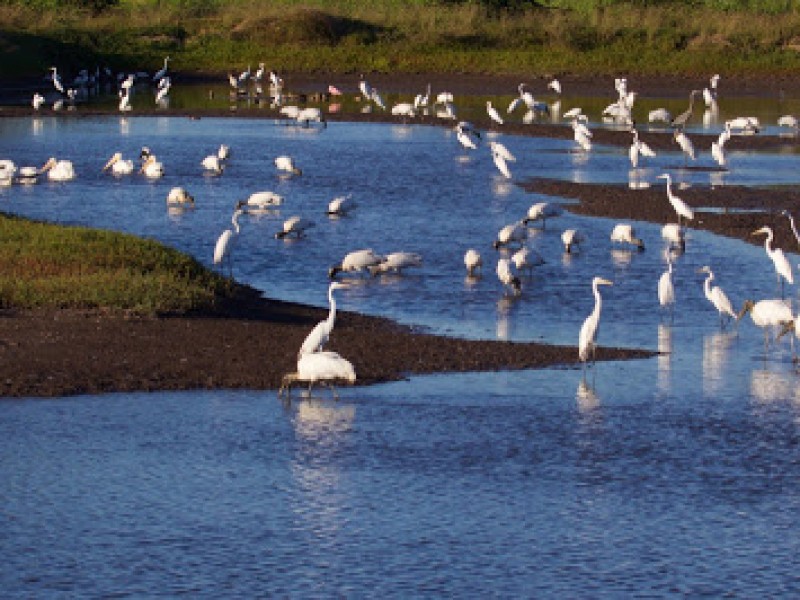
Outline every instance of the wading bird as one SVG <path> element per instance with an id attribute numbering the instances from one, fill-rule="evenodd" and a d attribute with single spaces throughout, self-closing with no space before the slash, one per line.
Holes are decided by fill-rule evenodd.
<path id="1" fill-rule="evenodd" d="M 111 157 L 105 165 L 102 170 L 106 171 L 110 169 L 112 174 L 119 176 L 132 174 L 134 170 L 134 162 L 129 159 L 123 159 L 121 153 L 117 152 Z"/>
<path id="2" fill-rule="evenodd" d="M 467 270 L 467 273 L 469 277 L 475 276 L 477 270 L 482 267 L 482 258 L 480 254 L 477 250 L 470 248 L 465 252 L 464 259 L 464 264 Z"/>
<path id="3" fill-rule="evenodd" d="M 793 284 L 793 274 L 791 265 L 783 252 L 780 248 L 772 248 L 773 232 L 769 226 L 765 226 L 751 233 L 753 235 L 766 234 L 766 238 L 764 243 L 764 247 L 767 254 L 772 261 L 781 287 L 781 298 L 784 294 L 784 280 L 790 284 Z"/>
<path id="4" fill-rule="evenodd" d="M 282 155 L 275 158 L 274 163 L 278 170 L 297 175 L 301 175 L 302 173 L 301 169 L 297 168 L 292 158 L 286 155 Z"/>
<path id="5" fill-rule="evenodd" d="M 681 217 L 691 221 L 694 217 L 694 212 L 684 201 L 673 193 L 671 187 L 672 180 L 670 175 L 666 173 L 658 175 L 657 178 L 665 179 L 666 183 L 667 195 L 670 203 L 678 216 L 679 226 Z"/>
<path id="6" fill-rule="evenodd" d="M 214 251 L 213 258 L 213 264 L 220 265 L 227 259 L 231 276 L 232 274 L 232 254 L 233 236 L 239 234 L 240 228 L 238 222 L 238 217 L 242 214 L 242 210 L 237 207 L 234 211 L 231 220 L 233 228 L 224 230 L 217 240 Z"/>
<path id="7" fill-rule="evenodd" d="M 659 304 L 662 308 L 668 310 L 671 319 L 674 313 L 674 308 L 675 298 L 674 287 L 672 279 L 673 266 L 671 254 L 668 250 L 665 254 L 667 262 L 667 270 L 663 272 L 659 279 L 657 288 Z"/>
<path id="8" fill-rule="evenodd" d="M 747 313 L 749 313 L 754 324 L 764 330 L 764 338 L 765 352 L 770 343 L 770 334 L 773 330 L 776 334 L 776 342 L 780 333 L 779 329 L 784 328 L 789 325 L 794 326 L 794 318 L 789 302 L 782 299 L 767 299 L 756 302 L 749 300 L 745 301 L 738 317 L 740 319 Z"/>
<path id="9" fill-rule="evenodd" d="M 626 244 L 634 246 L 639 250 L 644 250 L 644 243 L 640 238 L 636 237 L 634 229 L 632 225 L 624 223 L 616 224 L 611 233 L 610 237 L 611 243 L 617 243 Z"/>
<path id="10" fill-rule="evenodd" d="M 422 255 L 415 253 L 401 251 L 387 254 L 382 262 L 368 269 L 373 276 L 378 274 L 392 272 L 400 274 L 406 269 L 412 267 L 422 267 Z"/>
<path id="11" fill-rule="evenodd" d="M 379 264 L 383 261 L 384 257 L 375 253 L 372 249 L 363 249 L 348 253 L 340 263 L 329 268 L 328 277 L 332 279 L 340 273 L 359 273 Z"/>
<path id="12" fill-rule="evenodd" d="M 521 284 L 520 280 L 512 271 L 510 259 L 503 257 L 498 259 L 496 270 L 497 277 L 505 288 L 511 288 L 514 295 L 519 295 L 521 292 Z"/>
<path id="13" fill-rule="evenodd" d="M 595 300 L 594 308 L 592 312 L 584 321 L 579 333 L 578 354 L 579 359 L 585 365 L 590 358 L 594 362 L 596 347 L 596 339 L 599 327 L 602 305 L 602 298 L 599 291 L 598 286 L 603 285 L 614 285 L 610 280 L 595 276 L 592 281 L 592 289 Z"/>
<path id="14" fill-rule="evenodd" d="M 731 319 L 738 320 L 738 316 L 733 309 L 730 301 L 724 291 L 718 286 L 712 286 L 712 282 L 714 278 L 714 274 L 709 266 L 704 266 L 697 272 L 707 274 L 704 284 L 704 292 L 705 296 L 718 312 L 720 319 L 720 327 L 723 328 Z"/>
<path id="15" fill-rule="evenodd" d="M 561 215 L 563 211 L 561 206 L 547 202 L 538 202 L 530 206 L 526 216 L 523 220 L 524 225 L 529 225 L 538 221 L 542 222 L 542 228 L 545 228 L 547 218 L 557 217 Z"/>
<path id="16" fill-rule="evenodd" d="M 330 388 L 335 399 L 339 397 L 337 392 L 332 383 L 336 381 L 343 381 L 353 384 L 356 380 L 356 373 L 352 364 L 336 352 L 322 351 L 303 354 L 297 361 L 297 371 L 283 376 L 281 386 L 278 393 L 279 398 L 286 392 L 286 399 L 290 399 L 292 385 L 299 383 L 308 383 L 309 394 L 314 384 L 324 385 Z"/>
<path id="17" fill-rule="evenodd" d="M 581 244 L 584 242 L 584 235 L 576 229 L 568 229 L 562 232 L 561 239 L 563 245 L 566 253 L 572 253 L 575 248 L 579 249 Z"/>
<path id="18" fill-rule="evenodd" d="M 336 301 L 334 295 L 335 290 L 347 287 L 347 284 L 340 282 L 330 282 L 328 289 L 329 311 L 327 318 L 317 323 L 302 343 L 298 355 L 298 359 L 305 354 L 321 351 L 328 340 L 334 328 L 337 308 Z"/>
<path id="19" fill-rule="evenodd" d="M 306 231 L 315 225 L 313 222 L 298 215 L 294 215 L 285 220 L 283 224 L 282 229 L 275 234 L 275 239 L 283 239 L 288 237 L 292 237 L 298 239 L 304 236 Z"/>

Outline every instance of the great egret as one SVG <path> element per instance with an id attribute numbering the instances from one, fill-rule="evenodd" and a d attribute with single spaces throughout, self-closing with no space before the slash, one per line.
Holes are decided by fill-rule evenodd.
<path id="1" fill-rule="evenodd" d="M 173 187 L 168 194 L 165 202 L 169 205 L 194 205 L 194 197 L 187 192 L 183 187 Z"/>
<path id="2" fill-rule="evenodd" d="M 523 220 L 523 224 L 528 225 L 533 222 L 541 221 L 543 229 L 545 227 L 547 219 L 562 215 L 563 209 L 559 205 L 547 202 L 538 202 L 530 206 L 526 216 Z"/>
<path id="3" fill-rule="evenodd" d="M 673 134 L 675 142 L 679 145 L 684 155 L 685 164 L 688 159 L 695 160 L 696 156 L 694 146 L 693 144 L 684 131 L 680 129 L 676 129 Z"/>
<path id="4" fill-rule="evenodd" d="M 637 129 L 634 127 L 630 129 L 633 135 L 633 140 L 629 150 L 629 157 L 632 168 L 638 168 L 639 157 L 640 155 L 644 157 L 655 157 L 656 153 L 652 150 L 648 144 L 640 139 Z"/>
<path id="5" fill-rule="evenodd" d="M 640 238 L 636 237 L 634 229 L 632 225 L 624 223 L 621 223 L 614 226 L 609 239 L 614 243 L 619 243 L 633 245 L 639 250 L 644 250 L 644 243 Z"/>
<path id="6" fill-rule="evenodd" d="M 491 101 L 486 101 L 486 110 L 488 115 L 493 122 L 500 125 L 504 124 L 504 121 L 497 110 L 492 105 Z"/>
<path id="7" fill-rule="evenodd" d="M 482 267 L 482 258 L 480 254 L 477 250 L 470 248 L 465 252 L 464 259 L 464 264 L 467 270 L 467 273 L 469 277 L 475 276 L 475 272 Z"/>
<path id="8" fill-rule="evenodd" d="M 596 340 L 602 308 L 602 298 L 600 294 L 598 286 L 603 285 L 614 285 L 610 280 L 595 276 L 592 281 L 592 289 L 595 300 L 594 309 L 584 321 L 579 333 L 578 354 L 579 360 L 585 364 L 590 358 L 594 361 L 596 346 Z"/>
<path id="9" fill-rule="evenodd" d="M 121 152 L 116 152 L 108 161 L 105 165 L 102 170 L 105 171 L 110 169 L 112 174 L 117 176 L 128 175 L 133 173 L 135 167 L 133 161 L 129 159 L 123 159 Z"/>
<path id="10" fill-rule="evenodd" d="M 333 281 L 329 284 L 328 291 L 329 313 L 327 318 L 317 323 L 302 343 L 298 355 L 298 359 L 304 354 L 321 351 L 329 339 L 334 327 L 337 307 L 334 295 L 335 290 L 347 287 L 347 284 Z"/>
<path id="11" fill-rule="evenodd" d="M 698 90 L 692 90 L 689 95 L 689 105 L 687 110 L 673 118 L 671 122 L 671 126 L 678 128 L 683 128 L 691 117 L 693 110 L 694 99 L 696 95 L 701 92 Z"/>
<path id="12" fill-rule="evenodd" d="M 124 90 L 120 90 L 118 93 L 120 99 L 118 105 L 118 110 L 121 112 L 129 112 L 132 110 L 132 106 L 130 102 L 131 98 L 130 89 L 126 89 Z"/>
<path id="13" fill-rule="evenodd" d="M 348 253 L 339 264 L 330 267 L 328 274 L 331 279 L 335 278 L 339 272 L 356 273 L 362 272 L 370 267 L 375 266 L 383 262 L 384 257 L 375 253 L 372 249 L 363 249 Z"/>
<path id="14" fill-rule="evenodd" d="M 477 149 L 477 145 L 469 133 L 475 133 L 474 129 L 467 123 L 462 121 L 458 123 L 455 129 L 456 131 L 456 138 L 463 148 L 473 150 Z"/>
<path id="15" fill-rule="evenodd" d="M 671 185 L 672 182 L 670 174 L 664 173 L 665 174 L 658 175 L 657 178 L 665 179 L 666 183 L 667 195 L 670 203 L 678 216 L 679 226 L 681 217 L 691 221 L 694 217 L 694 212 L 682 199 L 678 197 L 672 192 Z"/>
<path id="16" fill-rule="evenodd" d="M 789 301 L 781 299 L 767 299 L 756 302 L 749 300 L 745 301 L 742 309 L 739 314 L 738 319 L 742 318 L 744 314 L 749 313 L 754 324 L 764 330 L 764 339 L 765 349 L 768 348 L 770 340 L 770 330 L 775 330 L 780 327 L 784 327 L 790 324 L 794 326 L 794 316 Z"/>
<path id="17" fill-rule="evenodd" d="M 499 230 L 496 239 L 493 243 L 493 247 L 496 249 L 513 245 L 522 245 L 528 236 L 528 231 L 521 220 L 514 223 L 506 225 Z"/>
<path id="18" fill-rule="evenodd" d="M 49 180 L 61 182 L 62 181 L 68 181 L 74 179 L 76 175 L 72 161 L 66 160 L 58 160 L 52 156 L 41 168 L 42 173 L 46 172 Z"/>
<path id="19" fill-rule="evenodd" d="M 155 104 L 158 105 L 166 104 L 171 87 L 171 77 L 164 77 L 159 81 L 157 91 L 155 97 Z"/>
<path id="20" fill-rule="evenodd" d="M 344 216 L 357 206 L 356 202 L 352 200 L 352 194 L 348 194 L 343 196 L 337 196 L 330 201 L 327 208 L 327 214 L 331 216 Z"/>
<path id="21" fill-rule="evenodd" d="M 234 234 L 238 235 L 240 228 L 237 220 L 242 213 L 242 209 L 237 207 L 234 211 L 231 220 L 233 228 L 224 230 L 217 240 L 214 251 L 213 260 L 213 264 L 217 265 L 221 265 L 226 258 L 228 260 L 229 268 L 232 275 L 232 239 Z"/>
<path id="22" fill-rule="evenodd" d="M 780 247 L 772 249 L 771 245 L 773 238 L 773 231 L 769 226 L 765 226 L 751 233 L 753 235 L 766 234 L 766 238 L 764 243 L 764 247 L 767 254 L 772 261 L 779 281 L 781 285 L 781 294 L 783 297 L 783 280 L 786 280 L 789 284 L 793 284 L 793 273 L 791 265 Z"/>
<path id="23" fill-rule="evenodd" d="M 302 174 L 301 169 L 297 168 L 294 161 L 291 157 L 285 155 L 281 155 L 274 159 L 274 164 L 278 170 L 290 173 L 296 175 Z"/>
<path id="24" fill-rule="evenodd" d="M 573 137 L 576 143 L 585 151 L 591 150 L 592 144 L 592 134 L 585 123 L 587 119 L 586 115 L 581 114 L 572 119 L 571 124 L 573 131 Z"/>
<path id="25" fill-rule="evenodd" d="M 794 219 L 790 212 L 786 210 L 782 210 L 781 213 L 782 216 L 786 216 L 789 220 L 791 229 L 799 246 L 800 244 L 800 234 L 797 229 L 795 223 Z"/>
<path id="26" fill-rule="evenodd" d="M 720 319 L 720 327 L 724 328 L 725 324 L 731 319 L 738 320 L 738 316 L 734 311 L 730 301 L 724 291 L 718 286 L 712 286 L 712 282 L 714 278 L 714 274 L 709 266 L 704 266 L 697 272 L 707 274 L 704 284 L 704 293 L 706 298 L 714 307 L 718 311 Z M 727 321 L 724 317 L 728 317 Z"/>
<path id="27" fill-rule="evenodd" d="M 60 77 L 57 71 L 57 67 L 54 66 L 49 68 L 52 72 L 51 79 L 54 87 L 59 93 L 64 94 L 65 90 Z"/>
<path id="28" fill-rule="evenodd" d="M 674 285 L 672 280 L 673 266 L 670 253 L 668 250 L 665 254 L 667 262 L 667 270 L 663 272 L 659 279 L 657 288 L 659 304 L 661 307 L 669 310 L 671 317 L 673 314 L 675 299 Z"/>
<path id="29" fill-rule="evenodd" d="M 303 218 L 298 215 L 294 215 L 285 220 L 283 224 L 282 229 L 275 234 L 275 238 L 282 239 L 289 237 L 299 238 L 303 237 L 307 229 L 315 226 L 314 222 L 307 219 Z"/>
<path id="30" fill-rule="evenodd" d="M 352 364 L 336 352 L 322 351 L 304 354 L 297 360 L 297 371 L 283 376 L 281 386 L 278 393 L 279 398 L 286 392 L 286 398 L 290 398 L 292 385 L 296 383 L 308 383 L 308 392 L 316 384 L 326 385 L 330 388 L 335 399 L 339 398 L 332 381 L 345 381 L 352 384 L 356 381 L 356 373 Z"/>
<path id="31" fill-rule="evenodd" d="M 583 234 L 576 229 L 569 229 L 562 231 L 561 240 L 567 253 L 572 253 L 575 247 L 580 247 L 580 245 L 585 239 Z"/>
<path id="32" fill-rule="evenodd" d="M 521 294 L 521 284 L 520 280 L 512 271 L 510 259 L 502 257 L 497 260 L 496 273 L 498 278 L 504 287 L 510 287 L 515 295 Z"/>
<path id="33" fill-rule="evenodd" d="M 166 75 L 168 70 L 168 63 L 171 57 L 166 56 L 164 60 L 163 67 L 153 75 L 152 81 L 157 83 L 161 81 Z"/>

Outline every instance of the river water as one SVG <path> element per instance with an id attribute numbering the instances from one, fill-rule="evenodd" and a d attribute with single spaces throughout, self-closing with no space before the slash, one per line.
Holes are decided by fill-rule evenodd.
<path id="1" fill-rule="evenodd" d="M 22 164 L 40 165 L 50 156 L 71 159 L 79 176 L 72 182 L 0 189 L 0 209 L 33 218 L 114 229 L 159 239 L 210 264 L 215 238 L 229 224 L 234 202 L 258 190 L 274 190 L 286 198 L 282 208 L 266 215 L 244 215 L 234 250 L 233 275 L 274 297 L 325 306 L 328 267 L 355 248 L 419 251 L 425 266 L 405 275 L 362 280 L 339 293 L 340 308 L 384 316 L 440 334 L 575 344 L 581 322 L 592 309 L 591 278 L 607 277 L 599 343 L 661 350 L 649 360 L 598 364 L 593 368 L 426 376 L 378 386 L 342 389 L 339 403 L 325 394 L 283 405 L 272 392 L 191 392 L 16 400 L 0 402 L 1 584 L 5 597 L 118 596 L 462 596 L 787 596 L 797 594 L 800 391 L 788 339 L 765 350 L 762 332 L 748 319 L 723 329 L 703 294 L 699 267 L 709 264 L 736 307 L 780 293 L 764 249 L 694 230 L 675 265 L 676 309 L 673 319 L 659 312 L 655 285 L 665 265 L 659 226 L 635 222 L 645 252 L 613 248 L 607 237 L 615 222 L 564 213 L 528 240 L 547 262 L 524 280 L 520 297 L 508 297 L 494 275 L 496 231 L 543 197 L 525 193 L 513 183 L 534 176 L 627 183 L 631 175 L 625 148 L 595 147 L 587 156 L 567 141 L 495 135 L 516 155 L 511 182 L 499 176 L 485 147 L 467 154 L 447 128 L 334 122 L 325 129 L 289 127 L 273 120 L 117 116 L 66 118 L 47 116 L 0 120 L 0 154 Z M 682 169 L 681 155 L 663 152 L 632 175 L 657 187 L 665 171 L 684 184 L 797 184 L 797 156 L 736 152 L 727 171 Z M 99 170 L 115 150 L 133 159 L 145 144 L 165 163 L 166 175 L 153 182 L 138 176 L 116 179 Z M 273 238 L 284 219 L 296 213 L 316 222 L 306 238 L 293 242 Z M 223 143 L 233 148 L 229 166 L 221 177 L 202 176 L 199 162 Z M 350 216 L 334 220 L 323 214 L 330 198 L 349 192 L 358 205 Z M 196 209 L 167 211 L 165 195 L 176 184 L 196 195 Z M 485 263 L 482 278 L 467 280 L 461 258 L 469 246 L 480 249 Z M 577 227 L 588 237 L 580 253 L 565 255 L 558 238 L 566 227 Z M 278 177 L 271 160 L 280 153 L 294 156 L 304 174 Z M 796 267 L 797 249 L 785 248 Z"/>

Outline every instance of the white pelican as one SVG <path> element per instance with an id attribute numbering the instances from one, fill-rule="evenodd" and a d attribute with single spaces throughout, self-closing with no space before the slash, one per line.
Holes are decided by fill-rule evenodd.
<path id="1" fill-rule="evenodd" d="M 225 166 L 225 162 L 216 154 L 212 154 L 207 156 L 201 161 L 201 165 L 207 174 L 217 176 L 223 173 Z"/>
<path id="2" fill-rule="evenodd" d="M 173 187 L 167 195 L 166 202 L 169 205 L 194 205 L 194 197 L 187 192 L 183 187 Z"/>
<path id="3" fill-rule="evenodd" d="M 542 221 L 542 228 L 544 228 L 546 223 L 546 219 L 555 217 L 561 215 L 563 211 L 559 205 L 546 202 L 538 202 L 530 206 L 526 216 L 523 220 L 524 224 L 529 225 L 531 222 Z"/>
<path id="4" fill-rule="evenodd" d="M 146 157 L 140 169 L 140 173 L 144 174 L 147 178 L 159 178 L 164 175 L 164 169 L 163 164 L 152 154 Z"/>
<path id="5" fill-rule="evenodd" d="M 68 181 L 74 179 L 76 175 L 72 162 L 68 160 L 58 160 L 55 158 L 51 158 L 41 167 L 41 172 L 46 172 L 49 180 L 54 181 Z"/>
<path id="6" fill-rule="evenodd" d="M 684 155 L 685 161 L 689 158 L 694 161 L 696 157 L 694 147 L 691 141 L 681 129 L 676 129 L 674 132 L 674 140 L 680 147 Z"/>
<path id="7" fill-rule="evenodd" d="M 274 164 L 278 170 L 290 173 L 296 175 L 302 174 L 301 170 L 295 166 L 294 160 L 290 157 L 285 155 L 281 155 L 274 159 Z"/>
<path id="8" fill-rule="evenodd" d="M 713 272 L 709 266 L 703 266 L 697 273 L 706 273 L 707 277 L 704 282 L 704 293 L 706 298 L 714 307 L 718 311 L 720 319 L 720 326 L 723 327 L 731 319 L 737 320 L 738 318 L 732 307 L 731 303 L 724 291 L 718 286 L 712 286 L 712 282 L 714 278 Z M 727 321 L 724 317 L 728 317 Z"/>
<path id="9" fill-rule="evenodd" d="M 610 238 L 611 242 L 616 243 L 620 243 L 632 245 L 640 250 L 644 250 L 644 244 L 642 240 L 635 236 L 635 232 L 632 224 L 620 223 L 615 225 L 611 233 Z"/>
<path id="10" fill-rule="evenodd" d="M 119 176 L 132 174 L 134 170 L 134 162 L 129 159 L 123 159 L 121 152 L 116 152 L 108 161 L 105 165 L 102 170 L 105 171 L 110 169 L 112 174 Z"/>
<path id="11" fill-rule="evenodd" d="M 336 282 L 331 282 L 328 289 L 329 313 L 327 318 L 317 323 L 302 343 L 298 354 L 298 358 L 307 353 L 318 352 L 322 350 L 324 346 L 328 341 L 334 327 L 337 307 L 333 292 L 337 289 L 347 287 L 346 283 Z"/>
<path id="12" fill-rule="evenodd" d="M 754 324 L 764 330 L 764 340 L 765 348 L 769 346 L 770 329 L 776 329 L 790 325 L 794 326 L 794 317 L 789 301 L 781 299 L 766 299 L 755 302 L 751 300 L 746 300 L 738 317 L 741 318 L 744 314 L 749 313 Z"/>
<path id="13" fill-rule="evenodd" d="M 314 227 L 315 223 L 307 219 L 303 218 L 298 215 L 293 215 L 284 221 L 282 229 L 275 234 L 275 238 L 282 239 L 289 237 L 299 238 L 303 237 L 307 229 Z"/>
<path id="14" fill-rule="evenodd" d="M 416 253 L 400 251 L 387 254 L 382 262 L 375 266 L 369 268 L 370 273 L 374 275 L 391 272 L 401 274 L 404 269 L 411 267 L 422 267 L 422 256 Z"/>
<path id="15" fill-rule="evenodd" d="M 683 228 L 677 223 L 667 223 L 662 228 L 661 233 L 662 239 L 668 242 L 670 248 L 676 248 L 682 252 L 685 250 L 685 233 Z"/>
<path id="16" fill-rule="evenodd" d="M 323 127 L 327 127 L 327 123 L 321 110 L 315 107 L 307 107 L 298 111 L 298 112 L 295 118 L 297 122 L 305 126 L 309 126 L 311 122 L 316 122 L 321 123 Z"/>
<path id="17" fill-rule="evenodd" d="M 585 239 L 583 234 L 576 229 L 566 229 L 561 236 L 561 240 L 567 253 L 572 253 L 574 247 L 578 247 L 578 249 Z"/>
<path id="18" fill-rule="evenodd" d="M 279 398 L 285 393 L 288 400 L 291 394 L 291 386 L 296 383 L 308 383 L 309 393 L 315 383 L 328 386 L 332 391 L 334 398 L 338 398 L 338 394 L 333 386 L 331 381 L 345 381 L 351 384 L 356 381 L 355 369 L 351 363 L 336 352 L 322 351 L 303 354 L 297 361 L 297 371 L 283 376 L 281 386 L 278 393 Z"/>
<path id="19" fill-rule="evenodd" d="M 242 210 L 237 207 L 234 211 L 231 220 L 233 227 L 225 230 L 220 235 L 216 242 L 213 257 L 213 264 L 217 265 L 221 265 L 226 258 L 228 261 L 229 269 L 232 273 L 232 239 L 234 235 L 239 233 L 240 229 L 238 222 L 238 217 L 242 214 Z"/>
<path id="20" fill-rule="evenodd" d="M 475 275 L 475 271 L 482 267 L 482 258 L 480 254 L 477 250 L 470 248 L 465 252 L 464 259 L 464 264 L 467 270 L 467 274 L 471 277 Z"/>
<path id="21" fill-rule="evenodd" d="M 594 309 L 584 321 L 579 333 L 578 354 L 579 360 L 585 363 L 590 359 L 590 353 L 593 361 L 596 349 L 596 340 L 602 308 L 602 299 L 598 287 L 600 285 L 614 285 L 610 280 L 595 276 L 592 281 L 592 289 L 595 300 Z"/>
<path id="22" fill-rule="evenodd" d="M 492 121 L 501 125 L 505 122 L 498 112 L 492 105 L 491 101 L 486 101 L 486 107 L 487 113 Z"/>
<path id="23" fill-rule="evenodd" d="M 772 261 L 778 278 L 781 284 L 781 290 L 783 296 L 783 280 L 786 280 L 789 284 L 793 284 L 793 276 L 792 267 L 781 248 L 776 248 L 773 249 L 771 245 L 773 238 L 773 231 L 769 226 L 765 226 L 751 233 L 753 235 L 766 234 L 766 238 L 764 243 L 764 247 L 767 254 Z"/>
<path id="24" fill-rule="evenodd" d="M 680 218 L 682 217 L 688 220 L 692 220 L 694 217 L 694 212 L 682 199 L 673 194 L 671 187 L 671 175 L 666 173 L 658 175 L 657 178 L 665 179 L 668 199 L 673 208 L 678 216 L 680 226 Z"/>
<path id="25" fill-rule="evenodd" d="M 672 281 L 673 265 L 670 253 L 668 250 L 665 255 L 668 265 L 667 269 L 659 278 L 657 290 L 659 303 L 662 308 L 667 308 L 672 316 L 675 300 L 674 286 Z"/>
<path id="26" fill-rule="evenodd" d="M 497 249 L 514 245 L 522 246 L 528 237 L 528 231 L 522 221 L 518 221 L 514 223 L 506 225 L 499 230 L 496 239 L 493 243 L 493 247 Z"/>
<path id="27" fill-rule="evenodd" d="M 264 210 L 282 205 L 284 200 L 283 197 L 271 191 L 263 191 L 251 194 L 246 200 L 242 200 L 237 203 L 238 208 L 246 209 Z"/>
<path id="28" fill-rule="evenodd" d="M 340 263 L 331 267 L 328 272 L 329 278 L 334 279 L 338 273 L 343 272 L 351 273 L 362 272 L 372 266 L 376 266 L 382 262 L 384 257 L 375 253 L 372 249 L 363 249 L 348 253 Z"/>
<path id="29" fill-rule="evenodd" d="M 348 194 L 343 196 L 338 196 L 334 198 L 328 203 L 327 214 L 333 216 L 343 216 L 358 205 L 352 200 L 352 194 Z"/>
<path id="30" fill-rule="evenodd" d="M 511 262 L 509 258 L 502 257 L 497 260 L 496 273 L 498 278 L 504 287 L 510 287 L 515 295 L 521 294 L 521 284 L 520 280 L 512 271 Z"/>

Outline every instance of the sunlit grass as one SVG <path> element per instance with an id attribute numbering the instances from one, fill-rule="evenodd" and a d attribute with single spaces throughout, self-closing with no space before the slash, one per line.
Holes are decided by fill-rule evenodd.
<path id="1" fill-rule="evenodd" d="M 108 308 L 148 314 L 211 309 L 230 291 L 231 282 L 208 270 L 191 257 L 151 240 L 141 239 L 130 235 L 80 227 L 68 227 L 32 221 L 21 218 L 0 214 L 0 302 L 2 308 Z"/>

